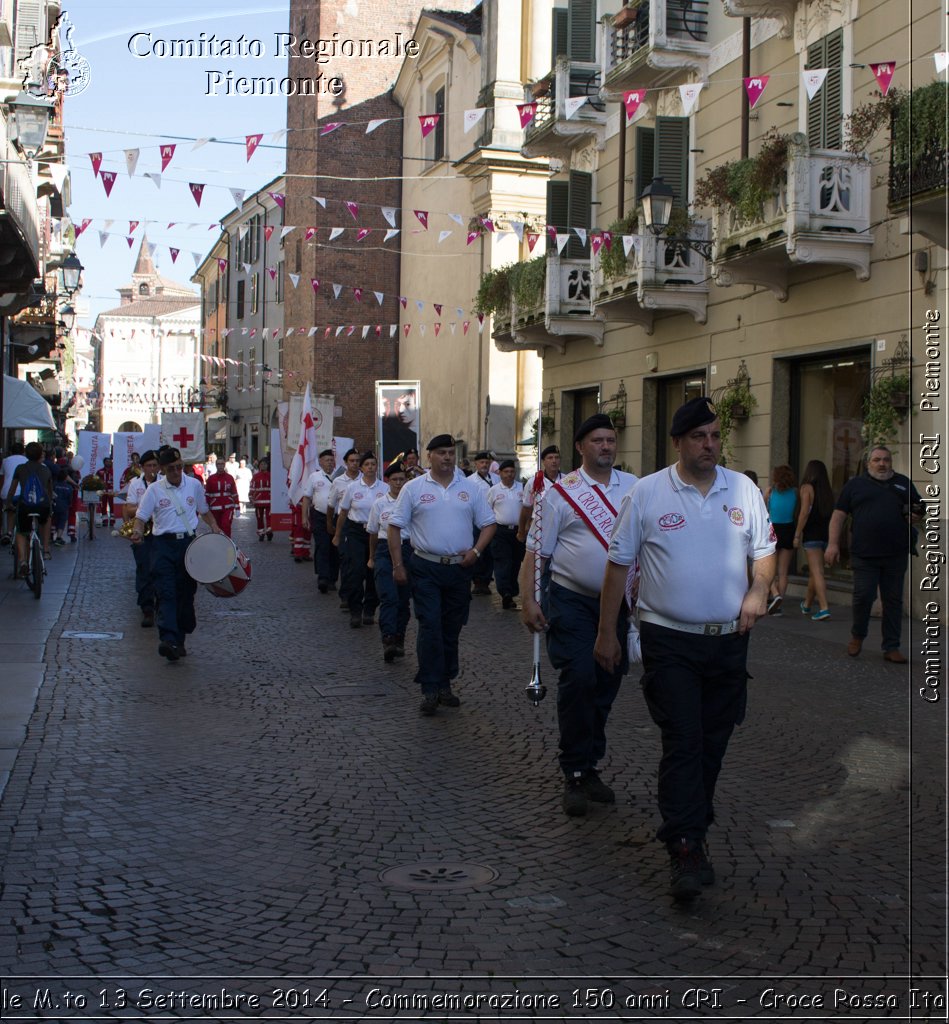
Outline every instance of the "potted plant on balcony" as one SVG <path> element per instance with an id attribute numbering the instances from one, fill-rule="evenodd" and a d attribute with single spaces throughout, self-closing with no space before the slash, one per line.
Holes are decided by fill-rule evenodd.
<path id="1" fill-rule="evenodd" d="M 627 27 L 635 22 L 638 12 L 640 4 L 639 0 L 634 0 L 626 5 L 614 16 L 612 24 L 614 29 L 619 30 Z"/>
<path id="2" fill-rule="evenodd" d="M 864 400 L 863 407 L 864 418 L 861 433 L 868 445 L 889 443 L 896 439 L 901 425 L 909 408 L 910 381 L 908 374 L 897 374 L 890 376 L 881 376 L 875 380 Z"/>
<path id="3" fill-rule="evenodd" d="M 547 96 L 550 91 L 551 85 L 551 79 L 549 76 L 534 83 L 530 87 L 531 96 L 535 99 L 539 99 Z"/>
<path id="4" fill-rule="evenodd" d="M 765 135 L 758 156 L 744 160 L 730 161 L 709 170 L 696 184 L 694 201 L 696 206 L 709 207 L 721 210 L 731 207 L 737 210 L 744 219 L 753 220 L 759 216 L 763 203 L 779 189 L 787 172 L 790 136 L 771 128 Z"/>
<path id="5" fill-rule="evenodd" d="M 753 409 L 757 407 L 757 400 L 750 388 L 750 379 L 747 375 L 740 374 L 734 380 L 729 382 L 713 400 L 714 405 L 720 424 L 723 461 L 725 464 L 734 459 L 734 454 L 730 441 L 731 435 L 735 425 L 747 421 Z"/>

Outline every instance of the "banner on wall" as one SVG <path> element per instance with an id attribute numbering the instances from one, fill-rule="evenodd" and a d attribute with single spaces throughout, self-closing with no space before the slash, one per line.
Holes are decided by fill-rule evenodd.
<path id="1" fill-rule="evenodd" d="M 291 523 L 290 508 L 288 489 L 287 467 L 282 466 L 279 462 L 271 463 L 271 527 L 274 531 L 283 532 L 289 532 Z M 283 439 L 282 432 L 279 427 L 271 428 L 271 452 L 283 452 Z M 282 407 L 288 403 L 281 403 Z"/>
<path id="2" fill-rule="evenodd" d="M 88 430 L 78 431 L 77 440 L 77 453 L 83 460 L 83 466 L 81 472 L 83 476 L 93 474 L 103 467 L 105 457 L 109 457 L 111 453 L 112 435 Z"/>
<path id="3" fill-rule="evenodd" d="M 375 381 L 377 415 L 376 438 L 380 472 L 393 460 L 411 449 L 419 450 L 420 426 L 420 381 Z"/>
<path id="4" fill-rule="evenodd" d="M 178 448 L 184 463 L 204 462 L 206 457 L 205 444 L 205 422 L 203 412 L 193 413 L 163 413 L 161 425 L 161 442 Z"/>

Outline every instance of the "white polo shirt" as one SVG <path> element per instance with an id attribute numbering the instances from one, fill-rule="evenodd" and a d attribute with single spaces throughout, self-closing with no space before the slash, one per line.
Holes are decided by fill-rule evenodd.
<path id="1" fill-rule="evenodd" d="M 364 525 L 368 523 L 369 515 L 373 504 L 387 493 L 389 489 L 387 484 L 381 480 L 376 480 L 367 485 L 361 473 L 356 479 L 349 484 L 342 496 L 339 507 L 341 511 L 346 511 L 348 520 Z"/>
<path id="2" fill-rule="evenodd" d="M 480 529 L 496 522 L 486 499 L 487 489 L 471 483 L 473 477 L 466 477 L 458 467 L 447 489 L 433 479 L 430 472 L 405 484 L 388 523 L 401 528 L 409 527 L 416 550 L 441 556 L 459 555 L 473 547 L 473 527 Z"/>
<path id="3" fill-rule="evenodd" d="M 149 485 L 146 482 L 144 476 L 134 478 L 129 482 L 127 490 L 126 503 L 132 505 L 138 505 L 145 493 Z"/>
<path id="4" fill-rule="evenodd" d="M 531 477 L 523 488 L 522 501 L 523 506 L 529 508 L 533 507 L 535 499 L 533 488 L 533 477 Z M 551 481 L 545 474 L 543 478 L 543 495 L 545 496 L 555 482 L 561 481 L 563 477 L 563 473 L 558 473 L 556 481 Z"/>
<path id="5" fill-rule="evenodd" d="M 328 501 L 333 483 L 332 478 L 321 469 L 316 469 L 307 479 L 303 487 L 302 496 L 307 497 L 318 512 L 326 513 Z"/>
<path id="6" fill-rule="evenodd" d="M 144 522 L 153 520 L 153 535 L 171 534 L 196 531 L 198 516 L 208 512 L 208 506 L 203 485 L 197 479 L 183 474 L 180 486 L 173 489 L 165 477 L 160 477 L 144 494 L 136 512 L 136 518 Z M 173 490 L 184 516 L 178 513 L 177 506 L 171 495 Z"/>
<path id="7" fill-rule="evenodd" d="M 334 514 L 339 512 L 340 502 L 345 491 L 349 484 L 355 479 L 350 477 L 345 473 L 333 478 L 330 491 L 327 500 L 327 506 Z"/>
<path id="8" fill-rule="evenodd" d="M 748 587 L 747 563 L 773 554 L 777 544 L 761 493 L 745 475 L 719 467 L 712 487 L 704 497 L 695 486 L 682 482 L 674 467 L 668 467 L 641 480 L 622 507 L 610 544 L 609 560 L 628 566 L 638 557 L 641 576 L 638 603 L 641 610 L 650 611 L 684 623 L 725 622 L 737 618 Z"/>
<path id="9" fill-rule="evenodd" d="M 517 526 L 519 522 L 520 511 L 522 504 L 522 496 L 523 486 L 519 481 L 515 481 L 509 488 L 502 483 L 494 484 L 487 492 L 487 501 L 493 512 L 496 522 L 503 526 Z"/>
<path id="10" fill-rule="evenodd" d="M 387 540 L 389 521 L 396 507 L 397 499 L 393 497 L 388 490 L 383 496 L 372 505 L 367 527 L 368 534 L 378 534 L 380 544 L 385 544 Z M 409 527 L 401 530 L 401 541 L 411 540 L 411 533 Z"/>
<path id="11" fill-rule="evenodd" d="M 543 511 L 539 530 L 536 516 L 527 543 L 531 550 L 551 559 L 551 572 L 563 578 L 564 584 L 583 593 L 599 595 L 607 562 L 607 550 L 586 523 L 557 489 L 552 488 L 544 494 Z M 591 489 L 596 486 L 617 513 L 624 498 L 636 484 L 637 476 L 613 469 L 608 485 L 599 484 L 585 473 L 582 468 L 563 477 L 561 484 L 588 512 L 590 516 L 602 522 L 608 536 L 616 520 Z M 590 503 L 585 501 L 585 496 L 592 496 Z"/>
<path id="12" fill-rule="evenodd" d="M 481 476 L 475 470 L 468 479 L 471 484 L 481 487 L 486 491 L 492 486 L 500 482 L 500 477 L 496 474 L 489 471 L 487 479 Z"/>

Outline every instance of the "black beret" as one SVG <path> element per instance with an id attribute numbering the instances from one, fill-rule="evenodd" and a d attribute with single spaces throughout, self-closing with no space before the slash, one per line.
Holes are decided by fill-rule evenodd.
<path id="1" fill-rule="evenodd" d="M 541 453 L 541 460 L 552 454 L 560 455 L 560 451 L 558 445 L 548 445 Z"/>
<path id="2" fill-rule="evenodd" d="M 604 429 L 615 430 L 611 420 L 606 414 L 598 413 L 591 416 L 580 425 L 577 429 L 574 436 L 574 443 L 578 443 L 586 436 L 590 433 L 599 429 Z"/>
<path id="3" fill-rule="evenodd" d="M 406 456 L 411 455 L 419 456 L 419 451 L 415 448 L 410 448 L 404 453 Z"/>
<path id="4" fill-rule="evenodd" d="M 515 462 L 510 459 L 505 459 L 500 463 L 499 467 L 499 471 L 509 468 L 513 469 L 516 468 Z"/>
<path id="5" fill-rule="evenodd" d="M 486 459 L 490 460 L 491 456 L 490 452 L 486 451 L 479 451 L 474 457 L 475 461 Z"/>
<path id="6" fill-rule="evenodd" d="M 440 434 L 433 437 L 426 446 L 426 451 L 431 451 L 440 448 L 455 447 L 455 441 L 451 434 Z"/>
<path id="7" fill-rule="evenodd" d="M 181 459 L 180 451 L 176 448 L 166 446 L 160 450 L 158 458 L 160 465 L 165 466 L 175 463 Z"/>
<path id="8" fill-rule="evenodd" d="M 696 428 L 712 422 L 718 417 L 714 406 L 707 396 L 699 396 L 687 402 L 678 408 L 674 414 L 670 431 L 670 436 L 679 437 Z"/>
<path id="9" fill-rule="evenodd" d="M 328 455 L 335 457 L 335 453 L 333 449 L 329 448 L 331 449 L 326 449 L 320 452 L 318 458 L 322 458 Z"/>
<path id="10" fill-rule="evenodd" d="M 140 463 L 144 464 L 144 463 L 149 461 L 158 460 L 158 453 L 153 450 L 147 450 L 140 455 Z"/>
<path id="11" fill-rule="evenodd" d="M 363 454 L 360 457 L 359 463 L 360 467 L 367 461 L 376 459 L 375 453 L 371 451 L 368 451 Z"/>
<path id="12" fill-rule="evenodd" d="M 401 472 L 405 473 L 405 468 L 400 460 L 396 459 L 385 468 L 383 475 L 386 480 L 393 474 Z"/>

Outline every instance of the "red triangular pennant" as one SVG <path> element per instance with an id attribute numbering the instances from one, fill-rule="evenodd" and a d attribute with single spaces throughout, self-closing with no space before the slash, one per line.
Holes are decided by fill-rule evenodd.
<path id="1" fill-rule="evenodd" d="M 190 183 L 189 188 L 197 205 L 200 206 L 205 186 L 204 184 L 196 183 Z"/>
<path id="2" fill-rule="evenodd" d="M 869 65 L 880 87 L 882 93 L 885 98 L 889 90 L 895 70 L 895 62 L 878 62 Z"/>
<path id="3" fill-rule="evenodd" d="M 529 103 L 515 104 L 519 113 L 521 129 L 524 129 L 535 117 L 538 104 L 534 101 Z"/>
<path id="4" fill-rule="evenodd" d="M 419 121 L 423 139 L 436 128 L 441 118 L 441 114 L 432 114 L 428 115 L 419 115 Z"/>
<path id="5" fill-rule="evenodd" d="M 97 152 L 89 154 L 92 165 L 94 175 L 98 177 L 103 157 L 102 152 Z"/>
<path id="6" fill-rule="evenodd" d="M 528 232 L 527 237 L 529 253 L 532 253 L 540 236 L 537 232 Z"/>
<path id="7" fill-rule="evenodd" d="M 179 249 L 170 247 L 169 250 L 171 257 L 172 263 L 174 264 L 178 257 L 180 251 Z"/>
<path id="8" fill-rule="evenodd" d="M 320 286 L 320 282 L 319 279 L 312 278 L 311 283 L 314 292 L 317 292 Z"/>
<path id="9" fill-rule="evenodd" d="M 173 158 L 177 145 L 171 144 L 160 146 L 161 162 L 161 171 L 164 172 L 167 168 Z"/>
<path id="10" fill-rule="evenodd" d="M 358 219 L 359 204 L 353 201 L 345 201 L 345 205 L 347 209 L 350 213 L 354 220 Z"/>
<path id="11" fill-rule="evenodd" d="M 140 222 L 135 220 L 129 222 L 130 225 L 129 230 L 129 234 L 133 234 Z"/>
<path id="12" fill-rule="evenodd" d="M 414 210 L 413 212 L 419 221 L 426 230 L 428 229 L 428 211 L 420 210 Z"/>
<path id="13" fill-rule="evenodd" d="M 353 287 L 353 293 L 357 302 L 361 302 L 363 293 L 363 289 L 360 287 Z"/>
<path id="14" fill-rule="evenodd" d="M 275 228 L 273 225 L 266 225 L 264 228 L 264 232 L 265 240 L 269 242 L 270 239 L 274 232 Z"/>
<path id="15" fill-rule="evenodd" d="M 623 93 L 623 101 L 626 114 L 627 124 L 631 121 L 643 100 L 645 96 L 645 90 L 630 90 Z"/>
<path id="16" fill-rule="evenodd" d="M 246 154 L 246 160 L 249 162 L 261 141 L 263 136 L 261 133 L 245 136 Z"/>
<path id="17" fill-rule="evenodd" d="M 108 199 L 111 194 L 116 178 L 116 172 L 106 171 L 100 171 L 99 176 L 103 184 Z"/>

